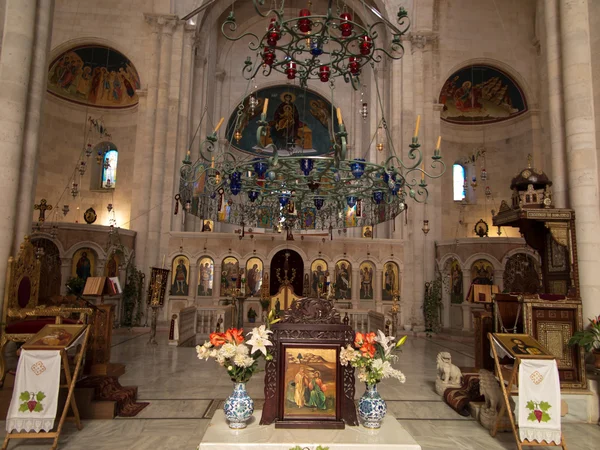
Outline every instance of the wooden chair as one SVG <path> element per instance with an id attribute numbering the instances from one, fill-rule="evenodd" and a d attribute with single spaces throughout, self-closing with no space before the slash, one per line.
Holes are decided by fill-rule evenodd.
<path id="1" fill-rule="evenodd" d="M 25 342 L 37 333 L 47 324 L 73 323 L 87 323 L 88 318 L 94 313 L 91 308 L 80 307 L 50 306 L 38 305 L 38 298 L 41 266 L 40 261 L 36 258 L 35 250 L 27 235 L 21 245 L 16 261 L 11 255 L 8 261 L 4 301 L 2 315 L 2 324 L 0 328 L 0 388 L 3 384 L 6 373 L 6 362 L 4 356 L 5 348 L 8 342 Z M 75 314 L 79 316 L 75 318 L 70 318 Z"/>

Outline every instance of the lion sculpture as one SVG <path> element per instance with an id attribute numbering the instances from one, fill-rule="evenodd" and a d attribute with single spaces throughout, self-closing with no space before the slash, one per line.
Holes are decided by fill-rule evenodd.
<path id="1" fill-rule="evenodd" d="M 455 365 L 451 363 L 451 356 L 449 352 L 440 352 L 437 356 L 437 366 L 438 378 L 443 384 L 454 385 L 460 386 L 462 381 L 462 374 L 459 368 Z"/>
<path id="2" fill-rule="evenodd" d="M 479 373 L 479 381 L 480 395 L 485 396 L 485 409 L 489 410 L 493 413 L 497 412 L 502 403 L 502 393 L 499 385 L 494 375 L 489 371 L 481 369 Z"/>

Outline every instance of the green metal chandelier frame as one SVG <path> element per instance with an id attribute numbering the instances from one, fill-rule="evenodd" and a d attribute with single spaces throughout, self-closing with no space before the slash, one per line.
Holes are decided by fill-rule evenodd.
<path id="1" fill-rule="evenodd" d="M 439 178 L 445 171 L 438 143 L 431 159 L 431 172 L 426 172 L 418 137 L 418 123 L 405 161 L 397 156 L 385 118 L 377 78 L 374 77 L 381 118 L 379 126 L 385 130 L 390 154 L 381 165 L 361 158 L 349 159 L 347 153 L 347 134 L 340 109 L 331 108 L 331 120 L 337 113 L 338 131 L 332 136 L 331 153 L 325 156 L 311 156 L 296 148 L 279 149 L 273 144 L 263 145 L 268 132 L 267 110 L 268 98 L 264 101 L 256 136 L 257 146 L 266 156 L 247 155 L 232 148 L 231 137 L 227 144 L 220 145 L 217 133 L 224 119 L 201 144 L 198 157 L 194 162 L 189 150 L 180 170 L 180 191 L 177 198 L 188 212 L 204 219 L 241 226 L 241 232 L 254 228 L 284 230 L 340 230 L 352 227 L 374 226 L 392 219 L 405 210 L 408 197 L 417 202 L 425 202 L 428 196 L 426 178 Z M 274 70 L 286 72 L 285 62 L 296 61 L 296 74 L 302 87 L 317 76 L 315 71 L 324 64 L 310 52 L 312 48 L 299 42 L 306 39 L 307 21 L 313 36 L 320 36 L 323 42 L 341 45 L 340 49 L 325 54 L 330 56 L 329 81 L 333 95 L 335 77 L 356 81 L 358 76 L 349 72 L 347 62 L 352 48 L 366 42 L 361 36 L 371 39 L 369 53 L 361 55 L 361 70 L 367 62 L 374 70 L 381 57 L 377 52 L 389 53 L 376 46 L 377 33 L 372 28 L 385 23 L 395 31 L 392 45 L 401 47 L 399 38 L 408 28 L 401 31 L 383 19 L 368 27 L 363 27 L 343 16 L 343 20 L 332 15 L 330 1 L 327 15 L 318 16 L 301 9 L 299 18 L 284 20 L 284 0 L 280 8 L 263 15 L 258 8 L 265 0 L 253 0 L 259 16 L 273 18 L 263 39 L 247 32 L 233 41 L 248 36 L 255 36 L 258 42 L 249 47 L 259 51 L 260 57 L 244 64 L 244 74 L 251 74 L 251 79 L 262 67 L 266 76 Z M 287 56 L 282 60 L 265 65 L 264 56 L 265 44 L 275 28 L 281 37 L 273 48 Z M 248 103 L 244 100 L 238 106 L 235 129 Z M 223 28 L 236 29 L 235 20 L 232 13 L 223 24 Z M 401 9 L 398 15 L 399 23 L 405 23 L 406 12 Z M 281 43 L 285 36 L 290 36 L 290 45 L 284 47 Z M 344 23 L 353 25 L 350 29 L 342 27 Z M 340 35 L 343 29 L 348 36 Z"/>
<path id="2" fill-rule="evenodd" d="M 409 29 L 410 24 L 406 10 L 401 7 L 397 15 L 397 26 L 388 21 L 374 8 L 363 1 L 364 7 L 372 12 L 378 19 L 374 24 L 365 26 L 353 19 L 352 15 L 345 7 L 333 9 L 333 0 L 329 0 L 326 14 L 314 14 L 307 8 L 301 9 L 297 17 L 285 18 L 285 0 L 281 0 L 278 7 L 263 11 L 265 0 L 252 0 L 258 16 L 270 19 L 266 32 L 261 36 L 248 31 L 238 36 L 230 35 L 238 29 L 233 9 L 220 29 L 226 39 L 233 41 L 250 38 L 249 49 L 255 52 L 262 64 L 255 64 L 250 57 L 246 61 L 242 71 L 245 79 L 253 79 L 262 68 L 264 76 L 270 75 L 273 70 L 285 74 L 289 80 L 298 79 L 301 87 L 306 87 L 308 80 L 316 79 L 325 82 L 340 76 L 347 82 L 351 82 L 355 89 L 360 85 L 359 77 L 363 67 L 368 64 L 381 62 L 384 56 L 394 59 L 400 59 L 405 52 L 400 39 Z M 385 32 L 386 27 L 391 29 L 393 36 L 388 50 L 376 45 L 380 37 L 378 30 Z"/>

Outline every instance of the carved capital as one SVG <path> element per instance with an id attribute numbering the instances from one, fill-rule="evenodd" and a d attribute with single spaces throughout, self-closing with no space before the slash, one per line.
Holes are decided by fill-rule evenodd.
<path id="1" fill-rule="evenodd" d="M 226 75 L 226 71 L 222 68 L 217 68 L 215 72 L 215 76 L 218 81 L 223 81 Z"/>
<path id="2" fill-rule="evenodd" d="M 428 36 L 417 34 L 411 34 L 410 37 L 411 44 L 411 48 L 413 53 L 417 50 L 422 50 L 424 49 L 426 45 L 428 40 Z"/>

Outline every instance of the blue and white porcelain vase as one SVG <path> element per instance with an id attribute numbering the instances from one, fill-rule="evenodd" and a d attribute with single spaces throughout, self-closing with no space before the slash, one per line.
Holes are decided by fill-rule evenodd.
<path id="1" fill-rule="evenodd" d="M 224 407 L 225 415 L 229 422 L 229 427 L 233 429 L 241 429 L 247 426 L 246 422 L 250 419 L 254 411 L 254 402 L 247 393 L 245 383 L 235 383 L 233 393 L 225 400 Z"/>
<path id="2" fill-rule="evenodd" d="M 381 397 L 377 389 L 377 384 L 366 384 L 366 390 L 359 400 L 358 405 L 358 411 L 359 417 L 364 427 L 373 429 L 377 429 L 381 427 L 381 423 L 387 411 L 387 407 L 385 402 Z"/>

